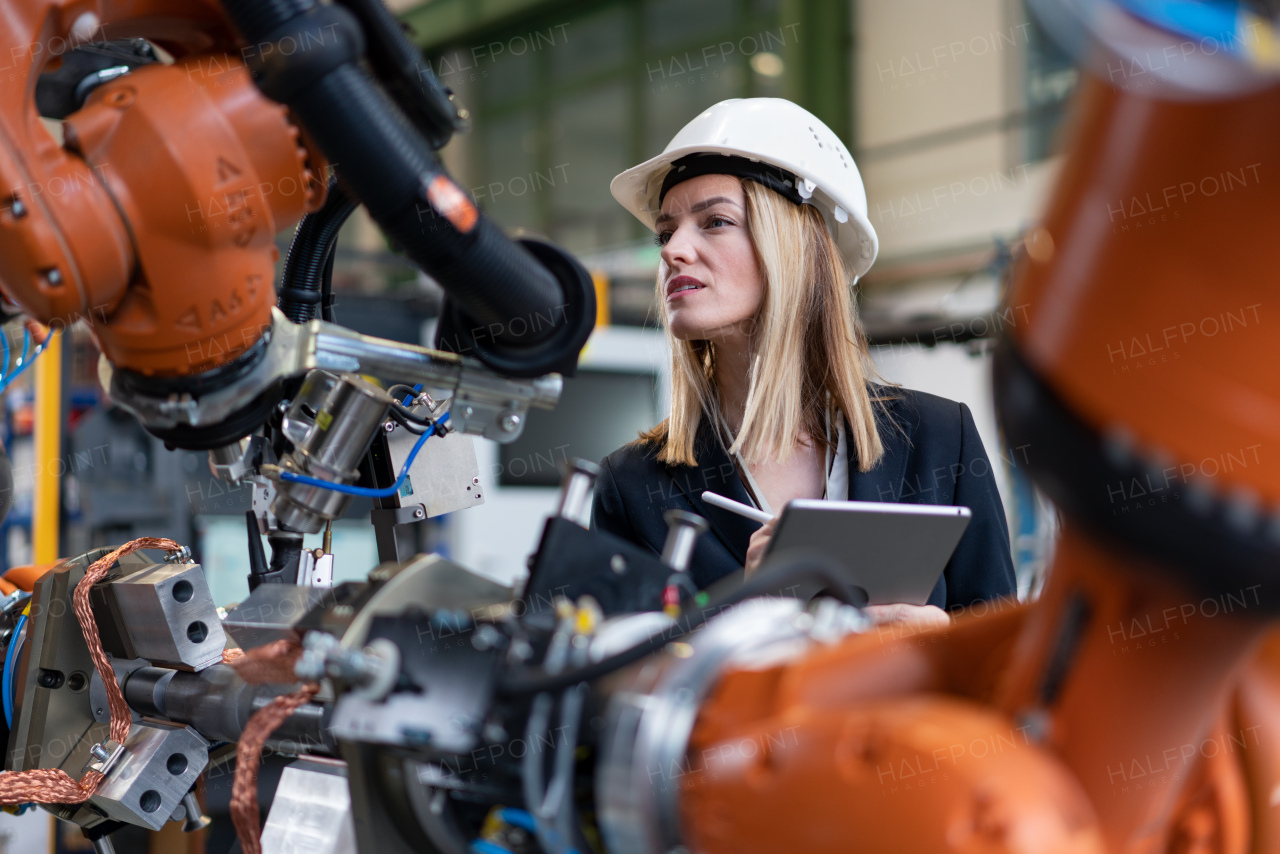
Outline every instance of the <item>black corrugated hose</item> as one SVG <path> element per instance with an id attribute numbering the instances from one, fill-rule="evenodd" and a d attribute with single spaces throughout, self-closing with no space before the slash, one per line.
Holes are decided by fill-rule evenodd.
<path id="1" fill-rule="evenodd" d="M 259 87 L 270 98 L 288 105 L 342 177 L 344 186 L 361 202 L 396 246 L 440 284 L 466 320 L 485 332 L 486 345 L 510 355 L 530 354 L 520 373 L 529 376 L 560 369 L 558 363 L 576 364 L 576 354 L 590 333 L 594 320 L 594 294 L 589 278 L 574 261 L 574 275 L 559 279 L 522 247 L 509 240 L 488 218 L 478 215 L 470 196 L 447 176 L 434 151 L 398 107 L 358 65 L 365 49 L 362 29 L 351 13 L 341 6 L 316 4 L 315 0 L 224 0 L 223 7 L 247 41 L 256 44 L 293 42 L 294 50 L 251 51 L 250 68 Z"/>
<path id="2" fill-rule="evenodd" d="M 287 257 L 278 294 L 280 310 L 294 323 L 304 324 L 316 316 L 316 306 L 321 304 L 332 272 L 332 258 L 339 232 L 358 204 L 339 184 L 335 177 L 330 183 L 326 203 L 320 210 L 304 217 L 298 226 Z"/>
<path id="3" fill-rule="evenodd" d="M 448 143 L 453 134 L 466 126 L 450 99 L 450 91 L 442 85 L 416 45 L 410 40 L 401 24 L 380 0 L 337 0 L 357 18 L 369 43 L 368 57 L 371 67 L 433 149 L 438 150 Z"/>

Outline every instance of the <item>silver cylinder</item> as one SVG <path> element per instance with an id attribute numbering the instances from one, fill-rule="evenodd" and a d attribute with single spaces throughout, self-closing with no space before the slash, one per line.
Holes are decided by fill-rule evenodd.
<path id="1" fill-rule="evenodd" d="M 583 527 L 587 527 L 589 523 L 591 501 L 595 482 L 600 470 L 598 466 L 585 460 L 574 458 L 564 466 L 564 474 L 561 484 L 556 515 Z"/>
<path id="2" fill-rule="evenodd" d="M 358 467 L 393 402 L 386 392 L 355 374 L 336 375 L 321 371 L 312 371 L 282 421 L 282 430 L 295 446 L 282 460 L 280 465 L 287 471 L 330 482 L 350 484 L 359 478 Z M 327 522 L 340 516 L 350 502 L 351 496 L 322 487 L 280 480 L 271 511 L 283 525 L 294 531 L 317 534 Z"/>
<path id="3" fill-rule="evenodd" d="M 689 512 L 673 509 L 666 512 L 663 516 L 669 527 L 662 555 L 662 561 L 679 573 L 686 571 L 699 535 L 707 529 L 707 523 L 703 518 Z"/>

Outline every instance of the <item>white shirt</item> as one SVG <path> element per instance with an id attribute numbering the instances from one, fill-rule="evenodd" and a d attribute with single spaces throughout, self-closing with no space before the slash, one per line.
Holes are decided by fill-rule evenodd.
<path id="1" fill-rule="evenodd" d="M 829 409 L 827 421 L 826 477 L 825 500 L 848 500 L 849 489 L 848 454 L 847 438 L 842 413 L 837 411 L 833 426 Z M 740 471 L 745 479 L 749 496 L 758 508 L 768 513 L 776 515 L 752 475 L 749 467 L 738 453 L 734 453 L 734 457 Z M 733 443 L 734 437 L 722 416 L 721 421 L 722 428 L 729 437 L 729 446 Z M 836 435 L 835 447 L 833 452 L 831 437 L 834 428 Z"/>

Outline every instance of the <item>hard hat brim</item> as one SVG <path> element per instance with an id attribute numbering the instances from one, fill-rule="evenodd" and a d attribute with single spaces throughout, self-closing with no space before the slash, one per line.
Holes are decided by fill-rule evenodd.
<path id="1" fill-rule="evenodd" d="M 734 155 L 784 168 L 802 179 L 806 177 L 804 168 L 773 158 L 766 158 L 737 147 L 699 144 L 678 147 L 662 153 L 617 175 L 610 183 L 610 191 L 614 198 L 650 230 L 656 230 L 655 223 L 660 210 L 658 198 L 663 181 L 675 161 L 687 155 L 698 153 L 714 153 Z M 865 198 L 861 200 L 832 198 L 824 188 L 820 186 L 814 189 L 812 197 L 806 201 L 818 207 L 854 275 L 860 278 L 869 269 L 878 253 L 878 239 L 874 229 L 858 209 L 865 206 Z M 846 213 L 847 221 L 838 223 L 835 211 L 837 207 Z"/>

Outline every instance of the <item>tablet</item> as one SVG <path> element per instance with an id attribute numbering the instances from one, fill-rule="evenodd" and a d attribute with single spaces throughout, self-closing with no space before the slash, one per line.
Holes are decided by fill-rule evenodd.
<path id="1" fill-rule="evenodd" d="M 771 564 L 783 559 L 807 554 L 826 557 L 843 569 L 856 598 L 865 598 L 865 604 L 925 604 L 972 517 L 967 507 L 851 501 L 795 500 L 787 504 L 764 557 Z M 784 593 L 806 600 L 820 592 L 817 581 Z"/>

